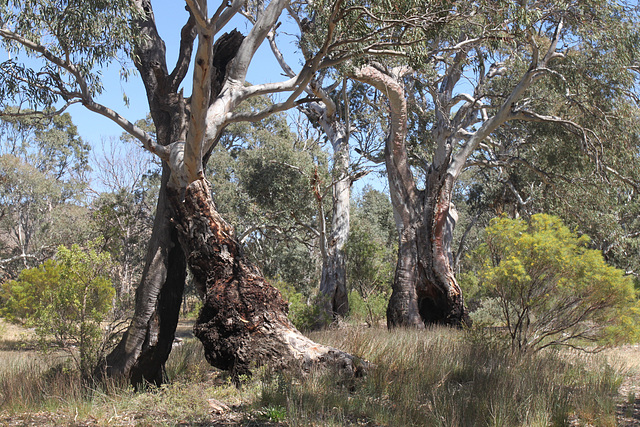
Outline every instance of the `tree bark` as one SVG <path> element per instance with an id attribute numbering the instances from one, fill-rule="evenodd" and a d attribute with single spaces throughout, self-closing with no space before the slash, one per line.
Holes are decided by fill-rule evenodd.
<path id="1" fill-rule="evenodd" d="M 170 208 L 168 204 L 166 189 L 169 176 L 168 168 L 164 166 L 161 186 L 155 219 L 142 278 L 136 292 L 135 312 L 129 328 L 117 346 L 106 358 L 104 366 L 100 366 L 97 372 L 97 376 L 120 377 L 128 377 L 135 386 L 145 381 L 158 385 L 164 381 L 164 365 L 169 355 L 175 335 L 186 275 L 186 261 L 178 241 L 176 232 L 171 222 Z"/>
<path id="2" fill-rule="evenodd" d="M 202 179 L 190 183 L 185 192 L 175 189 L 171 190 L 171 201 L 180 238 L 197 286 L 206 290 L 204 305 L 196 322 L 194 332 L 204 345 L 206 358 L 210 364 L 218 368 L 231 371 L 236 381 L 240 375 L 251 374 L 251 367 L 267 364 L 281 368 L 309 369 L 314 366 L 331 366 L 350 375 L 357 375 L 366 369 L 366 364 L 348 354 L 336 349 L 314 343 L 297 331 L 287 317 L 288 308 L 279 291 L 266 282 L 257 269 L 247 261 L 230 225 L 217 213 L 212 200 L 208 183 Z"/>
<path id="3" fill-rule="evenodd" d="M 451 197 L 455 179 L 451 175 L 432 169 L 428 175 L 425 193 L 422 223 L 418 233 L 419 265 L 420 279 L 416 285 L 419 309 L 421 317 L 426 324 L 441 324 L 458 327 L 471 324 L 464 302 L 461 290 L 456 280 L 452 266 L 452 256 L 451 249 L 453 229 L 455 222 L 452 212 Z"/>
<path id="4" fill-rule="evenodd" d="M 387 323 L 389 328 L 404 326 L 424 328 L 425 324 L 440 324 L 459 326 L 470 323 L 460 288 L 455 279 L 452 267 L 451 244 L 453 228 L 455 224 L 454 217 L 450 212 L 452 190 L 456 179 L 448 171 L 449 163 L 447 155 L 437 152 L 437 159 L 427 171 L 425 190 L 418 190 L 410 167 L 405 140 L 407 129 L 407 108 L 404 90 L 399 78 L 402 70 L 394 70 L 393 76 L 369 65 L 355 72 L 355 78 L 373 86 L 388 96 L 390 109 L 390 130 L 385 146 L 385 161 L 392 202 L 399 229 L 399 240 L 398 259 L 391 296 L 387 312 Z"/>
<path id="5" fill-rule="evenodd" d="M 186 276 L 186 260 L 174 226 L 167 191 L 171 173 L 169 165 L 163 163 L 162 179 L 155 219 L 142 278 L 136 292 L 135 312 L 129 328 L 120 342 L 96 371 L 97 376 L 125 376 L 136 386 L 145 381 L 158 385 L 164 381 L 164 365 L 171 351 L 179 316 Z M 136 64 L 146 89 L 151 115 L 156 128 L 157 140 L 162 145 L 185 140 L 187 136 L 189 108 L 179 89 L 179 85 L 186 74 L 195 36 L 195 24 L 192 16 L 183 28 L 179 60 L 173 72 L 169 73 L 166 63 L 164 43 L 157 32 L 150 2 L 146 0 L 137 0 L 140 8 L 146 14 L 136 23 L 147 37 L 145 43 L 136 48 L 137 59 Z M 213 70 L 211 74 L 212 98 L 219 94 L 227 65 L 233 58 L 243 38 L 239 32 L 234 31 L 221 36 L 214 46 Z"/>
<path id="6" fill-rule="evenodd" d="M 443 324 L 457 327 L 471 324 L 464 302 L 461 290 L 455 278 L 452 261 L 451 244 L 456 215 L 452 210 L 451 197 L 454 181 L 453 177 L 447 173 L 443 178 L 436 170 L 430 170 L 427 177 L 427 188 L 422 191 L 413 205 L 403 207 L 411 213 L 409 222 L 401 226 L 397 264 L 392 293 L 387 312 L 387 323 L 389 327 L 410 326 L 421 328 L 426 324 Z"/>
<path id="7" fill-rule="evenodd" d="M 321 306 L 324 323 L 338 317 L 345 317 L 349 309 L 347 287 L 345 247 L 348 238 L 350 225 L 350 196 L 351 178 L 349 174 L 349 159 L 348 144 L 346 132 L 346 126 L 335 119 L 324 128 L 329 128 L 325 130 L 332 143 L 334 154 L 334 162 L 333 171 L 334 181 L 332 187 L 332 223 L 331 232 L 326 242 L 320 243 L 325 245 L 320 287 Z"/>

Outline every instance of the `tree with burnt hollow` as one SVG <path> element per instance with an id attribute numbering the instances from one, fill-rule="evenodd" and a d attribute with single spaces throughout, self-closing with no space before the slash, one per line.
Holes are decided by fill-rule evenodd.
<path id="1" fill-rule="evenodd" d="M 388 46 L 388 42 L 377 43 L 380 32 L 366 30 L 368 36 L 351 38 L 346 30 L 357 20 L 374 27 L 378 22 L 341 0 L 322 5 L 323 23 L 315 33 L 321 39 L 296 75 L 283 82 L 245 85 L 247 69 L 257 49 L 276 25 L 281 14 L 289 4 L 288 0 L 258 1 L 247 10 L 245 1 L 223 2 L 213 14 L 208 14 L 206 1 L 187 0 L 188 19 L 181 32 L 180 50 L 175 68 L 170 71 L 166 61 L 164 44 L 157 31 L 150 0 L 103 2 L 76 2 L 57 9 L 36 1 L 28 8 L 14 1 L 2 5 L 2 25 L 0 35 L 6 47 L 17 53 L 25 54 L 39 61 L 41 68 L 35 71 L 20 61 L 19 55 L 2 64 L 0 99 L 37 105 L 58 105 L 60 111 L 77 103 L 114 121 L 163 161 L 162 183 L 143 276 L 136 293 L 136 309 L 131 325 L 119 345 L 107 358 L 100 375 L 129 377 L 135 383 L 146 381 L 159 384 L 163 379 L 163 367 L 170 351 L 177 323 L 187 264 L 192 268 L 197 285 L 206 293 L 205 307 L 196 325 L 196 333 L 205 344 L 208 359 L 213 365 L 232 370 L 237 374 L 246 372 L 252 362 L 286 364 L 297 362 L 307 365 L 317 363 L 336 364 L 351 372 L 358 369 L 352 356 L 312 342 L 295 330 L 287 319 L 284 301 L 244 258 L 231 228 L 216 212 L 202 166 L 227 124 L 238 121 L 255 121 L 305 102 L 299 98 L 316 71 L 350 59 L 355 51 L 348 46 L 364 44 L 357 52 L 364 53 Z M 144 84 L 156 133 L 155 138 L 115 111 L 95 100 L 103 89 L 95 71 L 113 59 L 124 60 L 131 56 Z M 260 111 L 242 112 L 237 106 L 253 96 L 287 92 L 285 100 Z M 246 37 L 235 31 L 214 40 L 231 18 L 240 13 L 253 14 L 255 22 Z M 179 87 L 186 75 L 197 38 L 192 97 L 185 99 Z"/>
<path id="2" fill-rule="evenodd" d="M 500 164 L 505 159 L 496 159 L 490 153 L 501 152 L 500 144 L 513 142 L 493 138 L 495 132 L 509 121 L 561 127 L 576 136 L 573 141 L 610 176 L 626 183 L 631 182 L 622 172 L 604 163 L 598 152 L 599 136 L 594 123 L 607 123 L 607 114 L 615 114 L 615 105 L 600 103 L 598 98 L 604 91 L 612 96 L 628 97 L 635 80 L 631 72 L 634 45 L 623 40 L 632 40 L 634 16 L 622 6 L 599 2 L 582 2 L 569 7 L 550 0 L 526 6 L 509 4 L 500 7 L 484 2 L 463 21 L 455 21 L 445 27 L 438 37 L 425 43 L 427 61 L 413 61 L 412 67 L 371 64 L 354 71 L 354 78 L 374 87 L 387 98 L 389 115 L 388 136 L 385 142 L 384 155 L 391 196 L 400 229 L 398 260 L 393 290 L 387 314 L 389 327 L 412 326 L 421 328 L 431 322 L 458 326 L 470 323 L 463 298 L 452 268 L 451 237 L 456 215 L 451 203 L 454 185 L 464 168 L 482 162 Z M 430 118 L 424 127 L 415 129 L 408 126 L 410 108 Z M 419 141 L 423 155 L 410 157 L 408 146 L 409 137 Z M 425 180 L 418 182 L 416 170 L 420 170 Z M 613 110 L 607 112 L 600 107 L 605 105 Z M 591 117 L 590 121 L 581 120 L 586 114 Z"/>

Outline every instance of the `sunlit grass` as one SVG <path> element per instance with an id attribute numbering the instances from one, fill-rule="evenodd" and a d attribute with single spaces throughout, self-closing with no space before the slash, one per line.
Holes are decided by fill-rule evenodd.
<path id="1" fill-rule="evenodd" d="M 353 381 L 339 380 L 332 374 L 316 373 L 303 380 L 280 374 L 264 384 L 261 405 L 279 405 L 287 409 L 289 425 L 339 425 L 371 422 L 376 425 L 419 426 L 530 426 L 567 425 L 571 419 L 580 419 L 600 426 L 615 425 L 614 398 L 620 379 L 613 370 L 599 362 L 598 369 L 587 369 L 585 362 L 574 356 L 569 361 L 561 354 L 549 352 L 524 359 L 516 359 L 496 346 L 470 341 L 465 332 L 439 328 L 424 332 L 405 330 L 390 331 L 370 329 L 328 332 L 314 335 L 313 339 L 362 355 L 376 365 L 367 377 Z"/>
<path id="2" fill-rule="evenodd" d="M 149 387 L 137 393 L 128 385 L 111 382 L 99 385 L 82 382 L 78 375 L 55 358 L 43 357 L 31 352 L 15 352 L 0 359 L 0 425 L 9 418 L 42 425 L 66 425 L 84 422 L 100 425 L 142 425 L 211 424 L 224 421 L 256 425 L 327 426 L 358 425 L 412 426 L 531 426 L 568 425 L 577 420 L 581 423 L 602 426 L 615 425 L 615 396 L 620 380 L 619 374 L 605 364 L 602 358 L 593 355 L 546 352 L 524 359 L 516 359 L 498 346 L 462 331 L 440 328 L 424 331 L 375 329 L 354 327 L 313 334 L 313 339 L 364 357 L 374 365 L 364 378 L 344 378 L 333 372 L 315 372 L 304 375 L 293 375 L 260 368 L 252 378 L 245 378 L 241 388 L 236 388 L 228 376 L 211 368 L 205 361 L 201 345 L 194 339 L 187 339 L 172 352 L 166 371 L 169 383 L 161 388 Z M 222 402 L 227 408 L 221 415 L 211 402 Z"/>

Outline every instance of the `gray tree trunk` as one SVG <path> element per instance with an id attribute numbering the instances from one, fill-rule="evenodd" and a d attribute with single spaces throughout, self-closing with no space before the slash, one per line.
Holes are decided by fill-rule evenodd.
<path id="1" fill-rule="evenodd" d="M 325 246 L 320 287 L 320 294 L 322 306 L 322 313 L 326 320 L 334 319 L 338 316 L 345 316 L 349 309 L 348 300 L 346 267 L 345 246 L 348 238 L 350 225 L 350 196 L 351 178 L 349 174 L 349 150 L 345 126 L 336 119 L 331 125 L 327 133 L 332 143 L 334 154 L 333 176 L 334 180 L 332 187 L 332 218 L 331 233 L 326 237 L 327 241 L 322 243 Z"/>
<path id="2" fill-rule="evenodd" d="M 392 293 L 387 311 L 387 327 L 408 326 L 422 328 L 427 324 L 443 324 L 457 326 L 470 323 L 460 288 L 455 279 L 451 263 L 451 242 L 455 215 L 450 214 L 454 176 L 448 173 L 449 162 L 445 161 L 434 162 L 427 172 L 425 190 L 418 190 L 409 163 L 405 140 L 407 129 L 407 107 L 403 88 L 398 75 L 392 76 L 372 67 L 366 67 L 357 71 L 355 77 L 359 80 L 372 85 L 387 95 L 390 106 L 390 131 L 386 142 L 384 154 L 392 202 L 399 229 L 399 240 L 398 259 Z"/>
<path id="3" fill-rule="evenodd" d="M 139 385 L 144 381 L 158 385 L 164 381 L 164 365 L 170 353 L 175 335 L 186 275 L 186 260 L 177 239 L 177 235 L 171 220 L 171 214 L 166 191 L 169 172 L 166 165 L 163 169 L 162 181 L 152 235 L 148 246 L 146 263 L 141 281 L 136 291 L 135 310 L 130 326 L 118 345 L 106 358 L 104 366 L 99 367 L 98 376 L 105 375 L 111 377 L 128 377 L 135 386 Z"/>

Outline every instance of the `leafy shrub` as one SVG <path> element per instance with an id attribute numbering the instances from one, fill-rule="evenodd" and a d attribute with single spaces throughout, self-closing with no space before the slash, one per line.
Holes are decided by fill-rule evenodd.
<path id="1" fill-rule="evenodd" d="M 487 229 L 486 243 L 478 249 L 484 260 L 480 276 L 485 295 L 494 300 L 484 308 L 490 310 L 499 321 L 495 326 L 505 328 L 508 332 L 513 350 L 522 352 L 533 351 L 552 345 L 582 346 L 595 343 L 602 344 L 637 339 L 640 311 L 631 280 L 620 270 L 606 264 L 600 252 L 586 247 L 589 241 L 588 236 L 579 236 L 567 228 L 558 217 L 543 214 L 533 215 L 529 223 L 521 219 L 495 218 Z"/>
<path id="2" fill-rule="evenodd" d="M 370 188 L 365 188 L 365 192 L 359 201 L 354 213 L 352 224 L 345 250 L 347 261 L 347 274 L 350 291 L 349 295 L 350 317 L 359 321 L 364 321 L 371 326 L 376 324 L 385 316 L 396 264 L 396 232 L 392 208 L 387 196 Z"/>
<path id="3" fill-rule="evenodd" d="M 300 330 L 304 331 L 312 329 L 318 322 L 320 315 L 320 304 L 314 304 L 312 305 L 307 303 L 308 298 L 303 294 L 297 291 L 292 285 L 280 280 L 270 281 L 281 293 L 285 301 L 288 301 L 289 307 L 289 311 L 288 316 L 292 323 Z"/>
<path id="4" fill-rule="evenodd" d="M 349 317 L 356 320 L 365 322 L 370 326 L 375 326 L 386 317 L 386 309 L 388 304 L 389 296 L 386 292 L 375 292 L 364 296 L 358 291 L 352 290 L 349 294 L 349 306 L 350 308 Z"/>
<path id="5" fill-rule="evenodd" d="M 114 295 L 114 291 L 111 281 L 107 275 L 111 262 L 109 254 L 97 252 L 95 249 L 85 250 L 74 244 L 70 249 L 63 246 L 59 247 L 55 258 L 46 261 L 38 267 L 23 270 L 17 280 L 3 284 L 0 293 L 5 305 L 0 311 L 8 320 L 34 328 L 44 349 L 52 339 L 54 344 L 68 351 L 72 355 L 83 374 L 89 374 L 95 365 L 103 334 L 100 325 L 111 308 Z M 77 347 L 77 354 L 73 349 Z"/>

